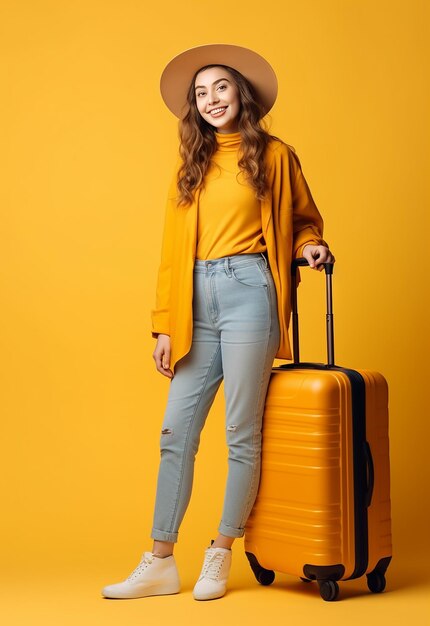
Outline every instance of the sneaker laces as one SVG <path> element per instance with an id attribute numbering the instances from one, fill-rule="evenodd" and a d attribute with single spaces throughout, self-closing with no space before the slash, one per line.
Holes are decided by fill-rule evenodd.
<path id="1" fill-rule="evenodd" d="M 221 568 L 227 553 L 216 551 L 212 552 L 207 552 L 205 556 L 205 560 L 203 565 L 202 572 L 200 578 L 201 579 L 205 577 L 213 579 L 218 580 Z"/>
<path id="2" fill-rule="evenodd" d="M 154 558 L 151 553 L 148 553 L 148 552 L 143 555 L 139 564 L 127 578 L 126 580 L 129 581 L 133 579 L 135 577 L 139 575 L 153 562 Z"/>

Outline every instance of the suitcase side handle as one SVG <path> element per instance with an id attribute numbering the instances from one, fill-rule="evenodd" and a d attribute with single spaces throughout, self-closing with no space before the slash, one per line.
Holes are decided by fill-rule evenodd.
<path id="1" fill-rule="evenodd" d="M 364 443 L 364 453 L 366 462 L 367 470 L 367 485 L 365 502 L 367 507 L 369 507 L 371 503 L 373 493 L 374 485 L 374 468 L 373 459 L 369 443 L 366 440 Z"/>
<path id="2" fill-rule="evenodd" d="M 333 317 L 332 294 L 332 278 L 334 262 L 323 263 L 326 277 L 326 306 L 327 310 L 326 315 L 327 351 L 327 365 L 334 365 L 334 330 Z M 299 266 L 309 266 L 307 259 L 301 257 L 292 261 L 291 268 L 292 283 L 291 288 L 292 312 L 293 344 L 293 354 L 294 364 L 300 363 L 299 348 L 298 311 L 297 302 L 297 288 L 296 271 Z"/>

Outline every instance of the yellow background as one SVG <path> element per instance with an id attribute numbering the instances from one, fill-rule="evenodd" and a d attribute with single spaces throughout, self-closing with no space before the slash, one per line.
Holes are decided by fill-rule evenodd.
<path id="1" fill-rule="evenodd" d="M 2 496 L 1 534 L 2 588 L 10 602 L 2 604 L 7 624 L 133 624 L 162 623 L 178 623 L 178 614 L 192 624 L 234 623 L 236 612 L 250 624 L 318 618 L 320 624 L 399 622 L 424 615 L 429 553 L 429 310 L 428 299 L 429 166 L 428 1 L 321 0 L 223 3 L 182 2 L 1 0 L 0 9 L 1 81 L 1 328 Z M 159 259 L 165 198 L 177 147 L 177 121 L 162 102 L 158 86 L 161 72 L 170 58 L 188 47 L 212 42 L 233 43 L 253 48 L 271 61 L 279 80 L 279 96 L 271 114 L 271 132 L 295 146 L 325 226 L 324 235 L 336 257 L 334 284 L 336 364 L 382 371 L 389 384 L 394 559 L 387 573 L 387 591 L 379 597 L 369 594 L 364 580 L 341 583 L 341 603 L 323 603 L 316 589 L 281 573 L 270 588 L 258 586 L 243 553 L 243 539 L 235 541 L 228 595 L 214 603 L 197 603 L 190 595 L 210 539 L 215 537 L 222 508 L 227 468 L 222 388 L 208 417 L 196 463 L 194 489 L 175 552 L 183 583 L 182 595 L 117 602 L 101 599 L 100 588 L 123 579 L 153 545 L 150 537 L 159 455 L 159 433 L 170 382 L 155 371 L 150 323 Z M 325 360 L 324 275 L 304 269 L 299 294 L 302 360 Z"/>

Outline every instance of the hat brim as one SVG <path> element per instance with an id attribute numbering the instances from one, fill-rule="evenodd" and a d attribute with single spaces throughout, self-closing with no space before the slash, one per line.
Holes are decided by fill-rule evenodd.
<path id="1" fill-rule="evenodd" d="M 264 116 L 271 109 L 277 97 L 278 85 L 276 74 L 271 66 L 262 56 L 247 48 L 229 44 L 209 44 L 191 48 L 175 56 L 166 66 L 161 76 L 160 83 L 160 89 L 162 97 L 166 105 L 175 116 L 182 119 L 188 110 L 187 97 L 189 86 L 194 75 L 201 67 L 212 64 L 218 64 L 227 65 L 239 71 L 251 83 L 262 106 Z"/>

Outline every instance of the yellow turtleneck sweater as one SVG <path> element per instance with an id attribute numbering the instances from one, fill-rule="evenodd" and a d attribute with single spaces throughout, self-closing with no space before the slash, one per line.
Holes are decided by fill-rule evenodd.
<path id="1" fill-rule="evenodd" d="M 260 202 L 255 196 L 255 190 L 246 182 L 243 174 L 238 166 L 239 152 L 241 137 L 239 132 L 226 134 L 215 132 L 218 148 L 214 155 L 204 180 L 204 187 L 200 194 L 198 210 L 196 258 L 203 260 L 212 259 L 237 254 L 262 252 L 267 250 L 262 231 Z"/>

